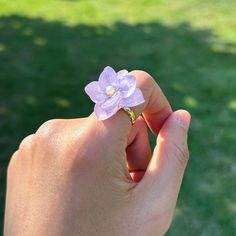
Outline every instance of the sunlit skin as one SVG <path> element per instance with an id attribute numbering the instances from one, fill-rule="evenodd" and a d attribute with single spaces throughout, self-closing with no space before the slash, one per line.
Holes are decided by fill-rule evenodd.
<path id="1" fill-rule="evenodd" d="M 169 103 L 159 87 L 148 73 L 141 71 L 130 72 L 137 77 L 137 85 L 142 91 L 145 98 L 145 103 L 133 108 L 138 117 L 143 112 L 132 127 L 129 116 L 121 110 L 106 121 L 98 121 L 94 113 L 85 118 L 65 120 L 59 119 L 46 122 L 33 134 L 25 138 L 21 143 L 18 150 L 12 156 L 8 170 L 4 236 L 11 236 L 37 236 L 46 235 L 55 236 L 59 235 L 102 236 L 110 235 L 119 236 L 151 236 L 164 235 L 170 226 L 185 168 L 188 160 L 187 133 L 190 121 L 190 116 L 188 112 L 181 110 L 173 112 Z M 157 137 L 157 144 L 152 154 L 150 147 L 147 130 L 147 125 Z"/>

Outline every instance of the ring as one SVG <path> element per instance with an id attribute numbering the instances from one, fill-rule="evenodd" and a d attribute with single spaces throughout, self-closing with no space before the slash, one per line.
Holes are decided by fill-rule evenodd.
<path id="1" fill-rule="evenodd" d="M 137 117 L 130 107 L 134 107 L 141 104 L 145 102 L 145 100 L 141 90 L 137 87 L 136 78 L 135 76 L 131 74 L 126 70 L 123 70 L 116 72 L 112 67 L 106 66 L 100 75 L 98 81 L 93 81 L 86 85 L 85 91 L 92 101 L 95 103 L 94 110 L 98 120 L 105 120 L 111 117 L 117 113 L 122 107 L 131 119 L 133 125 Z"/>
<path id="2" fill-rule="evenodd" d="M 131 108 L 127 107 L 123 107 L 123 109 L 128 115 L 131 121 L 131 122 L 133 126 L 136 120 L 136 116 L 134 112 Z"/>

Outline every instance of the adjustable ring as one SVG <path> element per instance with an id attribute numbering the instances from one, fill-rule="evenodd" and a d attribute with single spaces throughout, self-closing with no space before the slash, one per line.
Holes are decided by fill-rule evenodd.
<path id="1" fill-rule="evenodd" d="M 134 112 L 131 108 L 128 107 L 124 107 L 123 109 L 127 114 L 129 117 L 131 121 L 131 122 L 133 126 L 136 120 L 136 116 Z"/>

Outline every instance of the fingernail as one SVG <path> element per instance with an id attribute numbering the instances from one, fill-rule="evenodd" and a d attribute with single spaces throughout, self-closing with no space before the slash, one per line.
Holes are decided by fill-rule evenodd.
<path id="1" fill-rule="evenodd" d="M 190 125 L 191 116 L 190 113 L 184 110 L 180 110 L 176 111 L 176 118 L 177 124 L 184 128 L 188 130 Z"/>

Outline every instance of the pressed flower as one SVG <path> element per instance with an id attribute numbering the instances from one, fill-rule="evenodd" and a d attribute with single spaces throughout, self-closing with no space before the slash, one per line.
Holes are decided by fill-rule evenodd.
<path id="1" fill-rule="evenodd" d="M 94 110 L 96 115 L 99 120 L 104 120 L 112 116 L 120 109 L 126 107 L 132 107 L 136 106 L 145 102 L 143 95 L 140 89 L 136 87 L 136 80 L 135 76 L 129 74 L 127 70 L 122 70 L 117 72 L 111 67 L 107 66 L 100 75 L 98 81 L 94 81 L 90 83 L 85 87 L 85 91 L 91 99 L 95 104 Z"/>

